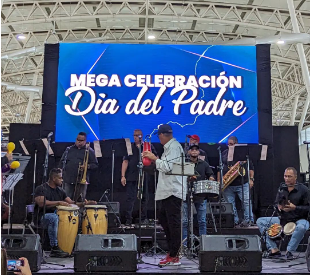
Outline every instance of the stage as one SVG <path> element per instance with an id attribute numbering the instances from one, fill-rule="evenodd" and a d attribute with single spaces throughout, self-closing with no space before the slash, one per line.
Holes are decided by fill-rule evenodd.
<path id="1" fill-rule="evenodd" d="M 198 259 L 189 260 L 185 256 L 181 260 L 181 266 L 169 266 L 161 268 L 157 266 L 157 264 L 163 255 L 158 255 L 155 257 L 148 257 L 143 254 L 142 259 L 144 263 L 138 265 L 138 269 L 136 273 L 143 274 L 151 274 L 155 273 L 160 274 L 189 274 L 191 273 L 200 274 L 199 268 Z M 277 259 L 279 260 L 263 259 L 262 263 L 263 269 L 261 273 L 266 274 L 300 274 L 309 273 L 307 267 L 305 257 L 305 253 L 301 252 L 300 253 L 296 253 L 297 259 L 287 262 L 283 260 Z M 73 258 L 68 258 L 60 259 L 47 257 L 47 262 L 62 265 L 58 266 L 50 264 L 43 264 L 38 274 L 65 274 L 74 273 L 73 262 Z M 99 272 L 101 273 L 90 272 L 93 274 L 119 274 L 122 272 Z M 239 274 L 242 272 L 227 272 L 225 274 Z M 207 274 L 224 274 L 224 272 L 215 272 Z M 75 274 L 90 274 L 86 272 L 79 272 Z M 126 274 L 135 274 L 135 272 L 123 272 Z M 248 274 L 260 274 L 254 272 Z M 247 272 L 243 273 L 247 275 Z"/>

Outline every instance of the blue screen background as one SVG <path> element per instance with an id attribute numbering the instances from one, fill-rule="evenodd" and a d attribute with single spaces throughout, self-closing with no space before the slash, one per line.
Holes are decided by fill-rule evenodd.
<path id="1" fill-rule="evenodd" d="M 256 62 L 256 46 L 212 46 L 190 45 L 141 45 L 119 44 L 78 44 L 62 43 L 60 47 L 59 59 L 55 141 L 60 142 L 73 142 L 80 131 L 88 133 L 88 141 L 111 139 L 132 137 L 134 129 L 141 129 L 144 135 L 151 134 L 159 124 L 170 122 L 176 139 L 183 143 L 186 135 L 195 134 L 200 137 L 200 142 L 213 143 L 224 142 L 227 135 L 234 135 L 238 137 L 240 143 L 258 143 L 257 87 Z M 120 110 L 115 114 L 96 114 L 92 112 L 84 116 L 73 116 L 67 113 L 64 107 L 67 103 L 70 107 L 73 103 L 65 96 L 65 92 L 70 86 L 70 74 L 105 74 L 109 76 L 113 74 L 118 74 L 122 84 L 125 76 L 129 74 L 157 75 L 196 75 L 198 79 L 200 75 L 219 76 L 222 71 L 226 71 L 226 76 L 232 75 L 236 76 L 240 74 L 243 78 L 243 87 L 239 89 L 228 89 L 224 96 L 226 100 L 232 99 L 236 101 L 240 99 L 244 101 L 247 111 L 241 116 L 237 117 L 232 114 L 232 110 L 228 109 L 224 116 L 206 115 L 191 115 L 189 111 L 191 104 L 182 105 L 180 115 L 175 115 L 173 111 L 174 105 L 171 100 L 179 98 L 180 92 L 173 96 L 169 95 L 173 88 L 168 88 L 161 100 L 159 105 L 164 107 L 159 114 L 141 115 L 126 115 L 125 110 L 126 104 L 132 99 L 136 99 L 141 89 L 140 87 L 115 87 L 92 87 L 96 94 L 105 93 L 108 98 L 117 99 Z M 204 101 L 214 100 L 221 88 L 199 88 L 198 100 L 204 94 Z M 144 99 L 154 99 L 159 90 L 158 86 L 149 89 Z M 80 106 L 84 110 L 88 105 L 84 100 Z M 152 142 L 159 142 L 158 137 L 153 137 Z M 207 58 L 201 58 L 202 53 Z"/>

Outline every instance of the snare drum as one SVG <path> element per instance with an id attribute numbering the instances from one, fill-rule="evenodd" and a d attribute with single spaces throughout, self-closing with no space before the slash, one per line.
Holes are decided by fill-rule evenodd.
<path id="1" fill-rule="evenodd" d="M 217 181 L 205 180 L 201 180 L 203 181 L 198 181 L 194 186 L 194 194 L 201 197 L 208 198 L 213 198 L 218 197 L 219 193 L 219 184 Z"/>
<path id="2" fill-rule="evenodd" d="M 83 216 L 82 229 L 82 234 L 107 234 L 108 224 L 107 207 L 104 205 L 85 205 L 85 208 Z"/>
<path id="3" fill-rule="evenodd" d="M 59 218 L 58 231 L 58 246 L 64 251 L 70 254 L 72 253 L 73 248 L 77 234 L 78 230 L 79 220 L 79 207 L 75 205 L 73 205 L 68 207 L 66 206 L 57 206 L 57 214 Z"/>

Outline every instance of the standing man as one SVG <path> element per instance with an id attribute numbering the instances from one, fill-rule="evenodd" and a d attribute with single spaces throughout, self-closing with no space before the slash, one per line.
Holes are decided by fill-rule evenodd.
<path id="1" fill-rule="evenodd" d="M 239 226 L 239 220 L 238 214 L 236 208 L 236 203 L 235 198 L 237 194 L 240 200 L 243 205 L 244 211 L 243 216 L 244 214 L 244 221 L 240 225 L 243 226 L 248 226 L 254 223 L 254 219 L 252 211 L 252 207 L 248 207 L 251 205 L 249 201 L 250 194 L 250 190 L 254 185 L 254 168 L 252 163 L 250 160 L 250 183 L 247 182 L 248 176 L 247 169 L 241 167 L 240 172 L 244 174 L 244 181 L 243 188 L 244 202 L 242 199 L 242 178 L 239 174 L 233 182 L 224 190 L 223 195 L 226 201 L 232 204 L 233 208 L 234 216 L 234 220 L 235 226 Z M 224 168 L 223 171 L 224 176 L 236 162 L 234 161 L 228 161 L 228 148 L 222 152 L 222 159 Z M 228 139 L 228 146 L 234 146 L 238 143 L 238 139 L 234 136 L 230 136 Z M 218 171 L 218 181 L 220 181 L 220 175 Z"/>
<path id="2" fill-rule="evenodd" d="M 123 160 L 121 173 L 121 183 L 126 189 L 126 193 L 127 197 L 126 202 L 125 216 L 126 220 L 125 225 L 130 227 L 132 224 L 132 214 L 135 202 L 137 198 L 138 185 L 139 175 L 139 160 L 140 162 L 139 148 L 141 145 L 141 155 L 143 151 L 143 133 L 139 128 L 134 131 L 134 143 L 132 143 L 132 155 L 127 155 L 123 157 Z M 147 206 L 149 197 L 148 190 L 149 176 L 147 172 L 143 172 L 144 176 L 143 185 L 143 194 L 141 204 L 142 204 L 141 215 L 141 220 L 143 225 L 148 225 L 147 212 Z M 157 154 L 155 149 L 152 144 L 151 148 L 154 155 L 158 155 Z"/>
<path id="3" fill-rule="evenodd" d="M 309 214 L 310 196 L 308 188 L 304 185 L 297 182 L 297 173 L 296 169 L 292 167 L 289 167 L 285 169 L 284 178 L 285 183 L 282 183 L 278 191 L 275 202 L 275 207 L 278 211 L 279 217 L 262 217 L 257 220 L 257 224 L 261 233 L 265 232 L 266 236 L 266 243 L 270 258 L 275 257 L 280 257 L 281 253 L 277 246 L 277 244 L 266 234 L 268 228 L 275 223 L 281 224 L 283 226 L 290 222 L 296 223 L 296 227 L 288 244 L 286 254 L 286 260 L 293 260 L 293 252 L 295 252 L 300 242 L 303 238 L 305 233 L 309 228 L 309 220 L 308 222 Z"/>
<path id="4" fill-rule="evenodd" d="M 77 137 L 74 145 L 67 147 L 61 158 L 59 165 L 63 172 L 64 186 L 67 195 L 71 198 L 76 201 L 83 201 L 86 197 L 87 185 L 89 182 L 89 174 L 90 170 L 94 170 L 98 168 L 98 163 L 93 149 L 89 147 L 89 155 L 87 167 L 81 166 L 82 171 L 87 168 L 87 172 L 86 179 L 87 183 L 85 184 L 78 184 L 77 181 L 79 166 L 79 164 L 83 165 L 86 147 L 87 136 L 85 132 L 80 132 Z M 75 197 L 73 197 L 75 193 Z"/>
<path id="5" fill-rule="evenodd" d="M 200 139 L 201 138 L 197 135 L 196 134 L 192 135 L 186 136 L 190 138 L 189 143 L 186 147 L 185 145 L 184 151 L 188 160 L 190 157 L 188 151 L 190 146 L 193 145 L 199 145 Z M 206 152 L 200 148 L 199 149 L 199 154 L 198 158 L 204 161 L 208 162 L 208 160 Z"/>
<path id="6" fill-rule="evenodd" d="M 38 221 L 43 227 L 47 229 L 51 247 L 50 257 L 57 257 L 61 258 L 70 256 L 69 254 L 60 249 L 58 245 L 58 241 L 57 237 L 58 231 L 58 225 L 59 219 L 56 213 L 56 206 L 70 206 L 70 204 L 74 204 L 75 202 L 70 199 L 67 195 L 65 191 L 61 188 L 63 181 L 62 174 L 62 170 L 59 168 L 52 168 L 49 174 L 49 181 L 38 186 L 35 190 L 35 198 L 36 208 L 35 212 L 38 212 Z M 84 202 L 76 203 L 80 207 L 86 204 L 96 204 L 96 202 L 92 201 L 87 202 L 86 199 Z M 44 207 L 44 196 L 45 198 L 45 214 L 43 217 Z"/>
<path id="7" fill-rule="evenodd" d="M 147 157 L 156 162 L 156 168 L 159 172 L 158 183 L 155 198 L 156 201 L 161 201 L 161 209 L 158 217 L 166 235 L 169 248 L 169 251 L 166 257 L 159 262 L 159 266 L 174 265 L 181 265 L 178 254 L 181 244 L 181 208 L 182 202 L 186 197 L 186 177 L 184 177 L 182 181 L 182 176 L 172 175 L 167 175 L 167 173 L 172 171 L 173 163 L 182 164 L 182 155 L 184 156 L 183 148 L 177 140 L 173 136 L 173 132 L 171 126 L 167 124 L 161 124 L 158 130 L 158 135 L 160 142 L 164 147 L 164 151 L 160 159 L 150 152 L 143 152 L 143 157 Z"/>
<path id="8" fill-rule="evenodd" d="M 194 144 L 189 147 L 188 153 L 190 157 L 190 162 L 195 164 L 195 171 L 199 174 L 190 178 L 190 180 L 200 181 L 201 180 L 207 180 L 209 179 L 214 181 L 215 177 L 211 168 L 207 162 L 203 160 L 199 159 L 199 146 Z M 207 207 L 207 201 L 203 198 L 194 194 L 193 199 L 194 205 L 196 209 L 199 229 L 199 236 L 207 234 L 207 225 L 206 221 Z M 183 202 L 183 234 L 182 238 L 183 240 L 187 237 L 188 225 L 188 203 L 190 203 L 190 199 L 187 195 L 187 202 Z"/>

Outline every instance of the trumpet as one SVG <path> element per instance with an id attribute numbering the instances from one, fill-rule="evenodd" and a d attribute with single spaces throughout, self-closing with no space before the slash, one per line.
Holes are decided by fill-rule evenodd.
<path id="1" fill-rule="evenodd" d="M 87 184 L 87 178 L 86 180 L 87 174 L 87 169 L 89 157 L 89 151 L 90 143 L 88 143 L 87 142 L 85 151 L 83 164 L 79 163 L 77 179 L 77 184 Z"/>

